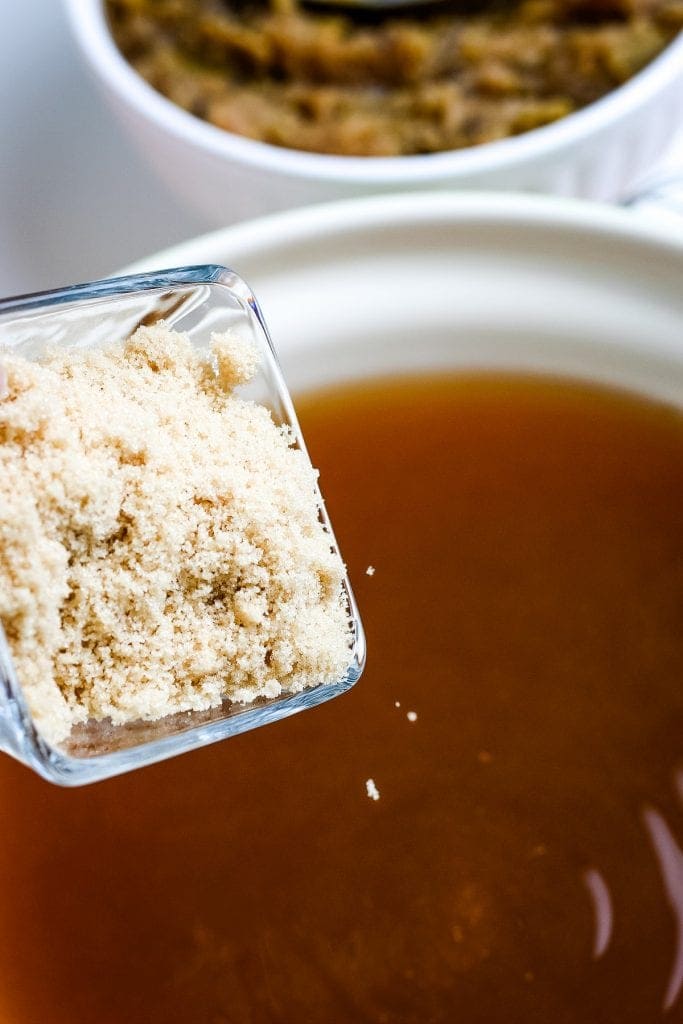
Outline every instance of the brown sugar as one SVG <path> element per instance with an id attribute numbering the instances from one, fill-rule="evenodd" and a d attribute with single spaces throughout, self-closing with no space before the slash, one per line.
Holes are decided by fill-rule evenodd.
<path id="1" fill-rule="evenodd" d="M 0 614 L 19 681 L 39 730 L 54 744 L 66 739 L 76 722 L 110 719 L 114 724 L 218 706 L 225 698 L 243 703 L 342 678 L 351 659 L 348 611 L 342 588 L 344 568 L 319 517 L 317 474 L 286 428 L 275 424 L 266 408 L 237 396 L 233 389 L 253 376 L 258 360 L 249 346 L 229 335 L 213 335 L 210 354 L 199 352 L 185 336 L 160 325 L 139 328 L 125 344 L 101 350 L 58 349 L 38 363 L 5 352 L 0 380 L 6 387 L 0 406 Z"/>
<path id="2" fill-rule="evenodd" d="M 326 7 L 292 0 L 222 0 L 107 0 L 105 6 L 114 40 L 129 63 L 153 88 L 183 109 L 221 129 L 276 146 L 317 153 L 367 157 L 393 157 L 448 151 L 504 139 L 554 122 L 609 94 L 646 66 L 674 39 L 683 25 L 682 0 L 478 0 L 474 3 L 452 0 L 419 8 L 357 11 L 341 2 Z"/>

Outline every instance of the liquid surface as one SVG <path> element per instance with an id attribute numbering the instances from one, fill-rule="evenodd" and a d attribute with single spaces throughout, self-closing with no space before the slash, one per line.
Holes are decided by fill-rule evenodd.
<path id="1" fill-rule="evenodd" d="M 642 1024 L 683 1021 L 683 629 L 683 417 L 669 410 L 597 389 L 511 377 L 385 383 L 299 400 L 298 410 L 363 614 L 369 645 L 368 669 L 354 691 L 316 710 L 168 763 L 78 791 L 59 791 L 3 757 L 0 763 L 0 964 L 0 1020 L 14 1024 L 175 1024 L 341 1024 L 345 1022 L 496 1024 Z M 380 799 L 368 798 L 366 780 L 373 779 Z"/>

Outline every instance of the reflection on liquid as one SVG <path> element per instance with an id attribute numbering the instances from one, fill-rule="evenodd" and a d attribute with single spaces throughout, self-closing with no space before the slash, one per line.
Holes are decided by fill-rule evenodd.
<path id="1" fill-rule="evenodd" d="M 674 959 L 662 1005 L 664 1012 L 671 1010 L 679 998 L 683 985 L 683 851 L 662 814 L 650 806 L 645 806 L 642 815 L 643 822 L 653 847 L 664 888 L 666 899 L 673 913 L 676 931 Z M 611 894 L 603 875 L 595 868 L 590 868 L 583 872 L 582 878 L 591 900 L 594 914 L 595 930 L 593 945 L 593 959 L 598 960 L 606 953 L 611 941 L 614 927 L 614 914 Z M 675 774 L 675 786 L 679 797 L 683 803 L 683 770 Z"/>
<path id="2" fill-rule="evenodd" d="M 668 902 L 673 912 L 676 926 L 676 936 L 674 960 L 663 1004 L 664 1011 L 671 1009 L 677 1000 L 683 985 L 683 853 L 666 822 L 660 813 L 651 807 L 647 807 L 643 813 L 643 820 L 655 850 Z"/>
<path id="3" fill-rule="evenodd" d="M 606 952 L 611 938 L 613 925 L 613 916 L 611 896 L 605 880 L 597 869 L 591 868 L 584 872 L 583 879 L 592 901 L 595 915 L 595 934 L 593 948 L 593 959 L 599 959 Z"/>

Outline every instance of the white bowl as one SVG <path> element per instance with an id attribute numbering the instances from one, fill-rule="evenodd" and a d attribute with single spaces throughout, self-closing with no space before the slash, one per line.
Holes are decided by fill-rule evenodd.
<path id="1" fill-rule="evenodd" d="M 601 381 L 636 390 L 676 404 L 683 403 L 683 234 L 675 220 L 670 227 L 635 213 L 584 202 L 544 197 L 459 194 L 422 194 L 359 199 L 279 214 L 213 233 L 151 257 L 129 268 L 125 272 L 206 263 L 228 264 L 246 278 L 260 302 L 290 387 L 296 390 L 369 374 L 461 366 L 529 369 Z"/>
<path id="2" fill-rule="evenodd" d="M 321 155 L 280 148 L 231 134 L 192 116 L 156 92 L 129 65 L 116 48 L 105 21 L 102 0 L 65 0 L 73 31 L 90 66 L 112 106 L 141 149 L 176 193 L 215 225 L 310 203 L 379 192 L 457 187 L 534 191 L 601 199 L 617 199 L 662 152 L 683 117 L 683 34 L 633 79 L 590 106 L 555 123 L 509 139 L 467 149 L 425 156 L 362 158 Z"/>

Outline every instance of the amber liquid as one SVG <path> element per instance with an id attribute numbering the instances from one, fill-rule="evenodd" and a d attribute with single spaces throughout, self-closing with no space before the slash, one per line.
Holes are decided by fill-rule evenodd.
<path id="1" fill-rule="evenodd" d="M 347 1024 L 351 1022 L 494 1024 L 644 1024 L 683 1021 L 683 853 L 683 524 L 683 417 L 672 410 L 598 389 L 511 377 L 398 381 L 336 391 L 299 402 L 300 415 L 364 617 L 370 647 L 367 672 L 352 692 L 314 711 L 158 766 L 76 792 L 53 788 L 5 758 L 0 763 L 0 1020 L 14 1024 Z M 368 778 L 375 780 L 380 800 L 366 795 Z"/>

